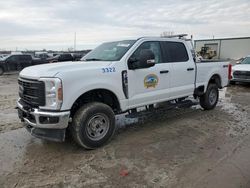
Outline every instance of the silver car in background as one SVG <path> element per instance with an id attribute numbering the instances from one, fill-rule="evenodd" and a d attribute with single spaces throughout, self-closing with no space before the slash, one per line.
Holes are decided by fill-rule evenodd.
<path id="1" fill-rule="evenodd" d="M 241 61 L 240 64 L 234 65 L 232 68 L 232 73 L 230 82 L 231 84 L 235 84 L 235 82 L 246 82 L 250 83 L 250 55 L 248 56 Z"/>

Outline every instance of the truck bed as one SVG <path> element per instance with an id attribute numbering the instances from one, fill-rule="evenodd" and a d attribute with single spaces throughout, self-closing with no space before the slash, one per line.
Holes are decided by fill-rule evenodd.
<path id="1" fill-rule="evenodd" d="M 220 78 L 221 82 L 221 86 L 224 87 L 228 85 L 228 68 L 229 62 L 227 61 L 208 61 L 204 62 L 197 62 L 196 65 L 196 87 L 202 86 L 202 84 L 206 88 L 210 78 L 214 75 L 218 75 Z"/>

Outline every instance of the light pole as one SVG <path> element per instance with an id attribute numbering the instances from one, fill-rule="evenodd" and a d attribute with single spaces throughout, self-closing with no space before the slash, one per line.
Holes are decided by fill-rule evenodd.
<path id="1" fill-rule="evenodd" d="M 76 33 L 75 31 L 74 40 L 74 51 L 76 51 Z"/>

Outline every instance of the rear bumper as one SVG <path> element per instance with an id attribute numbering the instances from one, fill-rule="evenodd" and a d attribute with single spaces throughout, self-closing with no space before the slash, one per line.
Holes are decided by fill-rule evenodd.
<path id="1" fill-rule="evenodd" d="M 64 141 L 65 137 L 65 131 L 68 126 L 69 121 L 70 111 L 59 112 L 39 111 L 41 110 L 35 108 L 33 109 L 29 109 L 27 110 L 20 102 L 18 99 L 17 103 L 18 115 L 24 125 L 31 134 L 36 137 L 54 141 Z"/>
<path id="2" fill-rule="evenodd" d="M 240 82 L 250 83 L 250 79 L 241 79 L 233 78 L 229 81 Z"/>

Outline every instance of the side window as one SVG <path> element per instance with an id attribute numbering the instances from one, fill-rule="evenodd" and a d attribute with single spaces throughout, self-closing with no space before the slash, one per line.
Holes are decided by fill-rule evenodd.
<path id="1" fill-rule="evenodd" d="M 23 55 L 22 58 L 22 60 L 27 62 L 31 60 L 31 56 L 27 55 Z"/>
<path id="2" fill-rule="evenodd" d="M 66 54 L 65 57 L 67 60 L 71 60 L 72 58 L 71 54 Z"/>
<path id="3" fill-rule="evenodd" d="M 31 61 L 32 59 L 31 55 L 27 55 L 27 61 Z"/>
<path id="4" fill-rule="evenodd" d="M 189 60 L 188 54 L 186 48 L 184 44 L 180 42 L 163 42 L 164 49 L 164 53 L 166 57 L 165 57 L 167 62 L 185 62 Z"/>
<path id="5" fill-rule="evenodd" d="M 60 56 L 59 54 L 58 60 L 63 60 L 64 59 L 64 55 L 62 53 Z"/>
<path id="6" fill-rule="evenodd" d="M 19 55 L 18 58 L 20 61 L 25 61 L 25 56 L 21 55 Z"/>
<path id="7" fill-rule="evenodd" d="M 68 54 L 62 54 L 62 56 L 61 57 L 66 60 L 68 59 Z"/>
<path id="8" fill-rule="evenodd" d="M 140 45 L 132 55 L 131 57 L 137 59 L 139 59 L 139 56 L 141 52 L 141 50 L 149 49 L 150 50 L 154 53 L 155 57 L 155 63 L 162 63 L 162 57 L 161 50 L 159 42 L 153 42 L 149 41 L 151 42 L 145 42 Z"/>
<path id="9" fill-rule="evenodd" d="M 10 56 L 7 60 L 11 62 L 17 61 L 17 56 L 15 55 L 11 55 L 13 56 Z"/>

